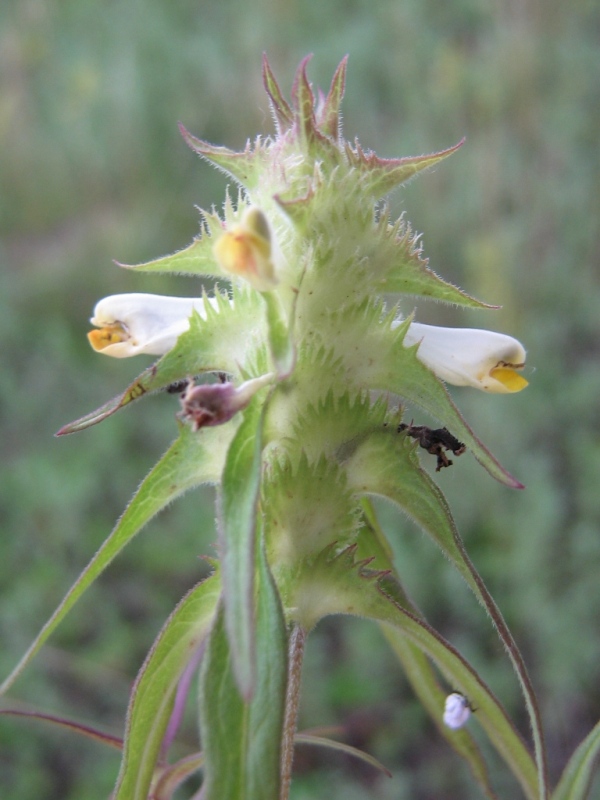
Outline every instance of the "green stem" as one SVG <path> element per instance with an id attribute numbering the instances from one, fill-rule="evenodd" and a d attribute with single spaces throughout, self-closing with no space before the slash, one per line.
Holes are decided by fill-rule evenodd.
<path id="1" fill-rule="evenodd" d="M 302 666 L 307 632 L 301 627 L 297 625 L 292 629 L 289 642 L 289 655 L 288 682 L 286 696 L 286 706 L 283 730 L 282 749 L 282 762 L 280 800 L 289 800 L 296 728 L 300 695 Z"/>

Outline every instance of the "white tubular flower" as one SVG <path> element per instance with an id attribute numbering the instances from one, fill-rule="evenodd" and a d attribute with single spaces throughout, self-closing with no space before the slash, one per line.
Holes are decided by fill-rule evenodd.
<path id="1" fill-rule="evenodd" d="M 473 387 L 491 393 L 512 393 L 520 391 L 528 385 L 528 381 L 517 371 L 525 366 L 526 351 L 517 340 L 507 335 L 486 330 L 462 328 L 447 328 L 411 323 L 403 343 L 407 346 L 419 344 L 417 357 L 441 379 L 453 385 Z"/>
<path id="2" fill-rule="evenodd" d="M 91 345 L 95 350 L 114 357 L 121 358 L 141 354 L 162 355 L 173 348 L 180 334 L 188 330 L 190 317 L 195 309 L 202 317 L 206 317 L 205 300 L 201 298 L 183 298 L 137 293 L 108 296 L 96 304 L 91 322 L 99 330 L 93 330 L 87 335 Z M 208 302 L 215 306 L 217 301 L 208 297 Z"/>
<path id="3" fill-rule="evenodd" d="M 454 730 L 458 729 L 464 726 L 470 717 L 472 709 L 470 704 L 466 697 L 456 692 L 451 694 L 446 698 L 443 719 L 446 726 Z"/>

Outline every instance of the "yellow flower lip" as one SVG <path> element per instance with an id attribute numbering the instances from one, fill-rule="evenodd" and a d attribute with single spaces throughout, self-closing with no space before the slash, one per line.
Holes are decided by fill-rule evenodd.
<path id="1" fill-rule="evenodd" d="M 524 363 L 518 364 L 510 364 L 500 361 L 498 365 L 490 370 L 490 376 L 504 386 L 509 393 L 514 393 L 520 391 L 528 386 L 528 382 L 517 370 L 522 369 L 525 365 Z"/>
<path id="2" fill-rule="evenodd" d="M 93 349 L 97 352 L 101 352 L 111 345 L 121 343 L 129 340 L 130 336 L 124 325 L 120 322 L 104 323 L 99 329 L 94 329 L 87 334 L 88 339 Z"/>

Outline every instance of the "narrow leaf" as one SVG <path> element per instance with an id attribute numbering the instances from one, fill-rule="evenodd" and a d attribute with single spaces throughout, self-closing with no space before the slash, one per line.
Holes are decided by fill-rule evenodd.
<path id="1" fill-rule="evenodd" d="M 147 262 L 135 265 L 117 264 L 120 266 L 133 271 L 148 272 L 160 272 L 185 275 L 194 275 L 211 276 L 230 281 L 230 276 L 222 271 L 213 255 L 213 241 L 205 230 L 202 235 L 194 239 L 188 247 L 169 255 Z"/>
<path id="2" fill-rule="evenodd" d="M 431 663 L 419 647 L 394 629 L 381 624 L 382 630 L 399 660 L 415 693 L 427 711 L 441 734 L 460 757 L 465 760 L 486 796 L 492 800 L 496 800 L 496 796 L 490 784 L 488 772 L 484 759 L 471 733 L 465 728 L 458 731 L 452 731 L 443 723 L 440 711 L 444 706 L 447 693 L 441 686 Z M 394 576 L 396 601 L 417 617 L 422 616 L 411 602 L 401 585 L 396 571 L 393 567 L 393 556 L 387 540 L 380 526 L 370 498 L 364 496 L 361 502 L 365 523 L 357 536 L 357 558 L 372 558 L 368 568 L 387 571 Z"/>
<path id="3" fill-rule="evenodd" d="M 207 800 L 275 800 L 279 797 L 280 775 L 280 757 L 287 675 L 287 642 L 284 618 L 278 594 L 261 547 L 258 562 L 256 634 L 261 644 L 257 656 L 255 692 L 249 702 L 244 701 L 239 692 L 223 612 L 219 613 L 210 637 L 201 674 L 200 700 L 201 704 L 201 731 L 206 763 L 202 797 Z"/>
<path id="4" fill-rule="evenodd" d="M 375 197 L 382 197 L 420 172 L 437 164 L 460 148 L 465 140 L 463 139 L 454 146 L 442 151 L 427 155 L 394 159 L 384 159 L 377 157 L 375 153 L 365 153 L 356 141 L 354 148 L 346 144 L 346 154 L 351 165 L 365 175 L 365 188 L 371 192 Z"/>
<path id="5" fill-rule="evenodd" d="M 263 84 L 271 102 L 277 126 L 277 132 L 281 133 L 290 128 L 293 123 L 293 112 L 283 95 L 273 73 L 267 58 L 266 54 L 263 54 Z"/>
<path id="6" fill-rule="evenodd" d="M 204 755 L 200 752 L 194 753 L 179 760 L 173 764 L 165 767 L 161 770 L 161 777 L 155 781 L 153 792 L 153 800 L 171 800 L 177 788 L 189 777 L 203 767 L 204 763 Z"/>
<path id="7" fill-rule="evenodd" d="M 309 143 L 314 140 L 316 133 L 316 127 L 314 113 L 315 98 L 309 81 L 306 72 L 307 66 L 313 55 L 308 55 L 302 61 L 298 67 L 292 89 L 292 97 L 294 109 L 294 115 L 297 134 L 302 142 Z"/>
<path id="8" fill-rule="evenodd" d="M 318 121 L 319 126 L 324 133 L 337 141 L 341 139 L 341 116 L 340 112 L 342 99 L 344 95 L 348 56 L 345 56 L 338 66 L 334 74 L 328 94 L 324 101 Z"/>
<path id="9" fill-rule="evenodd" d="M 414 295 L 442 302 L 476 308 L 495 308 L 470 296 L 465 292 L 439 277 L 429 266 L 429 261 L 423 254 L 423 248 L 419 237 L 402 217 L 393 224 L 389 223 L 386 208 L 380 215 L 378 224 L 374 232 L 377 238 L 373 243 L 370 258 L 369 268 L 375 279 L 380 291 L 387 293 L 398 293 Z"/>
<path id="10" fill-rule="evenodd" d="M 468 765 L 473 775 L 489 800 L 497 800 L 497 796 L 491 787 L 488 771 L 481 753 L 473 737 L 467 729 L 451 730 L 443 724 L 441 711 L 444 707 L 447 692 L 441 687 L 431 663 L 421 649 L 396 629 L 382 624 L 382 630 L 399 661 L 415 693 L 427 711 L 441 734 L 455 751 Z M 495 746 L 505 749 L 501 740 L 495 741 L 495 730 L 487 731 Z"/>
<path id="11" fill-rule="evenodd" d="M 187 131 L 181 123 L 179 127 L 182 136 L 190 148 L 235 180 L 238 184 L 247 189 L 254 188 L 257 178 L 257 169 L 260 165 L 257 161 L 257 156 L 260 152 L 259 145 L 253 150 L 249 142 L 243 152 L 237 152 L 221 146 L 212 145 L 197 138 Z"/>
<path id="12" fill-rule="evenodd" d="M 315 97 L 306 73 L 307 66 L 313 55 L 309 55 L 303 59 L 296 73 L 292 89 L 292 98 L 294 113 L 294 131 L 299 140 L 300 149 L 308 151 L 314 157 L 325 154 L 330 157 L 334 156 L 341 157 L 340 149 L 325 135 L 320 132 L 317 126 L 315 115 Z"/>
<path id="13" fill-rule="evenodd" d="M 52 724 L 72 731 L 80 735 L 101 743 L 118 750 L 122 750 L 123 744 L 123 740 L 119 737 L 101 731 L 95 728 L 70 720 L 50 714 L 38 712 L 13 709 L 1 709 L 0 715 L 7 715 L 18 716 L 48 722 Z"/>
<path id="14" fill-rule="evenodd" d="M 6 692 L 82 595 L 106 568 L 116 556 L 150 519 L 177 497 L 192 487 L 217 481 L 224 461 L 227 446 L 236 429 L 236 421 L 232 420 L 224 426 L 204 429 L 196 434 L 186 427 L 181 427 L 180 436 L 142 483 L 117 525 L 79 577 L 43 628 L 19 663 L 0 688 L 0 694 Z"/>
<path id="15" fill-rule="evenodd" d="M 414 449 L 404 437 L 382 432 L 373 436 L 357 448 L 348 465 L 349 482 L 361 493 L 383 496 L 393 501 L 418 523 L 434 540 L 457 569 L 488 613 L 508 654 L 522 689 L 530 719 L 539 773 L 541 798 L 547 796 L 546 756 L 539 710 L 533 687 L 520 651 L 497 606 L 467 554 L 444 497 L 437 486 L 426 473 L 416 467 Z"/>
<path id="16" fill-rule="evenodd" d="M 538 798 L 537 770 L 530 755 L 503 708 L 476 672 L 458 652 L 422 619 L 403 607 L 398 601 L 401 594 L 392 578 L 379 579 L 354 562 L 352 548 L 332 559 L 326 551 L 302 578 L 302 596 L 319 598 L 320 616 L 343 613 L 369 618 L 391 626 L 433 660 L 451 686 L 465 694 L 477 709 L 476 718 L 482 725 L 519 782 L 529 800 Z M 439 710 L 440 718 L 444 710 L 442 705 Z"/>
<path id="17" fill-rule="evenodd" d="M 588 796 L 596 763 L 600 752 L 600 721 L 577 748 L 565 768 L 558 784 L 552 796 L 552 800 L 585 800 Z"/>
<path id="18" fill-rule="evenodd" d="M 295 738 L 296 744 L 305 744 L 319 746 L 334 750 L 354 757 L 370 765 L 390 778 L 392 777 L 392 773 L 374 757 L 367 753 L 359 749 L 347 744 L 335 741 L 325 737 L 309 734 L 296 734 Z"/>
<path id="19" fill-rule="evenodd" d="M 158 636 L 138 675 L 132 691 L 128 713 L 122 763 L 114 795 L 115 800 L 147 800 L 154 775 L 162 743 L 170 718 L 178 683 L 189 661 L 207 635 L 216 610 L 220 594 L 220 582 L 218 574 L 213 574 L 210 578 L 193 588 L 176 607 Z"/>
<path id="20" fill-rule="evenodd" d="M 258 400 L 254 399 L 244 413 L 244 418 L 229 448 L 223 473 L 219 501 L 219 535 L 223 575 L 225 617 L 237 682 L 243 697 L 249 699 L 253 690 L 255 678 L 255 661 L 254 576 L 256 510 L 260 488 L 263 416 Z"/>

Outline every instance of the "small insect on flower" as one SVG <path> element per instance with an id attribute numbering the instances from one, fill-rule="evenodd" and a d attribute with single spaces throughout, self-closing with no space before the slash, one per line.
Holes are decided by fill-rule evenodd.
<path id="1" fill-rule="evenodd" d="M 454 730 L 458 729 L 464 726 L 470 717 L 472 711 L 474 710 L 469 701 L 462 693 L 454 692 L 446 697 L 443 719 L 446 726 Z"/>

